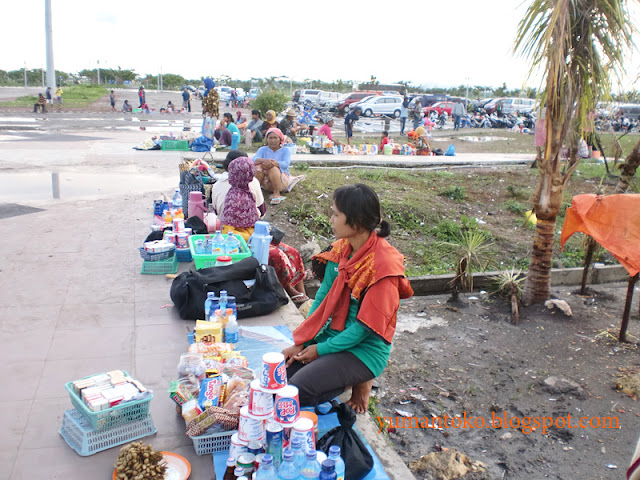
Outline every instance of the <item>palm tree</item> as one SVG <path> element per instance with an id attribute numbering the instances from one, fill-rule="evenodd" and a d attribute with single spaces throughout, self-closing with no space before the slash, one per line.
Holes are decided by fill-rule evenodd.
<path id="1" fill-rule="evenodd" d="M 610 77 L 622 67 L 623 53 L 632 43 L 633 28 L 626 10 L 627 0 L 533 0 L 518 28 L 515 49 L 532 60 L 532 69 L 543 68 L 546 76 L 541 101 L 546 107 L 546 140 L 543 156 L 538 162 L 539 182 L 534 198 L 534 211 L 538 219 L 533 243 L 532 256 L 523 294 L 524 304 L 538 303 L 547 300 L 550 294 L 550 274 L 556 222 L 561 207 L 563 190 L 579 161 L 576 155 L 577 142 L 589 124 L 588 114 L 594 110 L 598 98 L 605 98 L 610 88 Z M 566 166 L 559 155 L 566 139 L 569 145 L 570 157 Z"/>

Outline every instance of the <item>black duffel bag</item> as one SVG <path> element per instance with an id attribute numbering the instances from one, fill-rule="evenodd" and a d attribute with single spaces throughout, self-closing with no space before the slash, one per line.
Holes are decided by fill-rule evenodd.
<path id="1" fill-rule="evenodd" d="M 227 294 L 235 297 L 239 319 L 253 317 L 267 314 L 288 303 L 289 298 L 278 280 L 275 270 L 270 265 L 260 265 L 257 259 L 250 257 L 228 266 L 212 267 L 182 273 L 175 278 L 170 288 L 170 297 L 177 309 L 181 318 L 187 320 L 205 319 L 204 305 L 208 292 L 214 292 L 218 297 L 221 290 L 226 290 Z M 247 287 L 243 280 L 256 279 L 255 284 L 251 287 Z"/>

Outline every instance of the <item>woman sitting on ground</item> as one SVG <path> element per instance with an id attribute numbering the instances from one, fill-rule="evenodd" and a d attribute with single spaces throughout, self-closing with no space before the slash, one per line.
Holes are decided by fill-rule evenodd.
<path id="1" fill-rule="evenodd" d="M 274 110 L 267 110 L 261 129 L 262 138 L 266 138 L 266 134 L 268 130 L 274 128 L 278 128 L 279 123 L 276 119 L 276 114 Z"/>
<path id="2" fill-rule="evenodd" d="M 267 145 L 260 148 L 256 153 L 253 159 L 256 169 L 255 177 L 260 181 L 263 188 L 273 194 L 270 203 L 276 205 L 282 202 L 285 198 L 281 196 L 281 191 L 286 189 L 289 185 L 290 181 L 289 166 L 291 162 L 291 154 L 289 148 L 283 148 L 284 140 L 284 136 L 280 130 L 276 128 L 271 128 L 266 133 L 266 137 Z"/>
<path id="3" fill-rule="evenodd" d="M 421 127 L 416 128 L 412 136 L 408 137 L 413 140 L 413 144 L 416 148 L 416 155 L 429 155 L 431 152 L 431 148 L 430 141 L 427 135 L 424 127 L 420 126 Z"/>
<path id="4" fill-rule="evenodd" d="M 404 273 L 403 256 L 383 238 L 390 234 L 390 225 L 381 219 L 380 204 L 376 193 L 367 185 L 357 184 L 341 187 L 334 191 L 331 221 L 333 231 L 338 240 L 327 250 L 315 256 L 314 260 L 325 266 L 321 286 L 310 310 L 310 314 L 293 333 L 295 345 L 282 350 L 287 362 L 289 383 L 298 387 L 301 406 L 310 406 L 330 400 L 352 385 L 352 396 L 348 403 L 359 413 L 366 413 L 373 379 L 382 373 L 388 362 L 400 299 L 412 297 L 413 291 Z"/>

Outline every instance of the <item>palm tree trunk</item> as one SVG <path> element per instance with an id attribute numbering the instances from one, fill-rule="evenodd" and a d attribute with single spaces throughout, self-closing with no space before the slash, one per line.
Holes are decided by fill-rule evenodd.
<path id="1" fill-rule="evenodd" d="M 625 305 L 619 336 L 619 342 L 626 342 L 626 333 L 628 326 L 633 296 L 634 286 L 640 274 L 636 274 L 635 276 L 629 278 L 628 285 L 627 295 Z"/>
<path id="2" fill-rule="evenodd" d="M 511 317 L 512 322 L 514 325 L 518 325 L 520 320 L 519 313 L 518 296 L 517 291 L 513 291 L 511 295 L 511 308 L 512 312 Z"/>
<path id="3" fill-rule="evenodd" d="M 615 194 L 624 193 L 627 191 L 630 182 L 636 171 L 640 165 L 640 139 L 632 151 L 626 158 L 624 164 L 620 165 L 621 173 L 619 181 L 614 191 Z"/>
<path id="4" fill-rule="evenodd" d="M 552 262 L 552 258 L 556 220 L 554 216 L 553 220 L 544 220 L 538 219 L 534 238 L 532 256 L 523 294 L 523 303 L 526 305 L 543 302 L 549 298 L 550 292 L 550 273 Z"/>

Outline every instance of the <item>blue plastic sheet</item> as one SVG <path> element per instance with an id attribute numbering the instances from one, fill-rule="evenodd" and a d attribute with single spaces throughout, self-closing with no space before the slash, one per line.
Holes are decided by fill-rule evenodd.
<path id="1" fill-rule="evenodd" d="M 293 343 L 292 332 L 285 326 L 270 326 L 266 327 L 256 326 L 242 326 L 240 330 L 240 338 L 236 347 L 247 359 L 249 367 L 256 372 L 260 372 L 262 367 L 262 354 L 270 352 L 279 351 Z M 360 433 L 356 427 L 354 427 L 359 434 L 374 459 L 374 466 L 364 480 L 388 480 L 389 476 L 385 472 L 379 460 L 366 440 Z M 318 428 L 320 437 L 339 424 L 336 412 L 331 414 L 318 416 Z M 212 453 L 212 457 L 217 480 L 221 480 L 224 475 L 228 451 Z M 328 402 L 319 406 L 319 411 L 327 411 L 332 407 Z M 312 411 L 314 410 L 310 406 L 302 409 Z"/>

